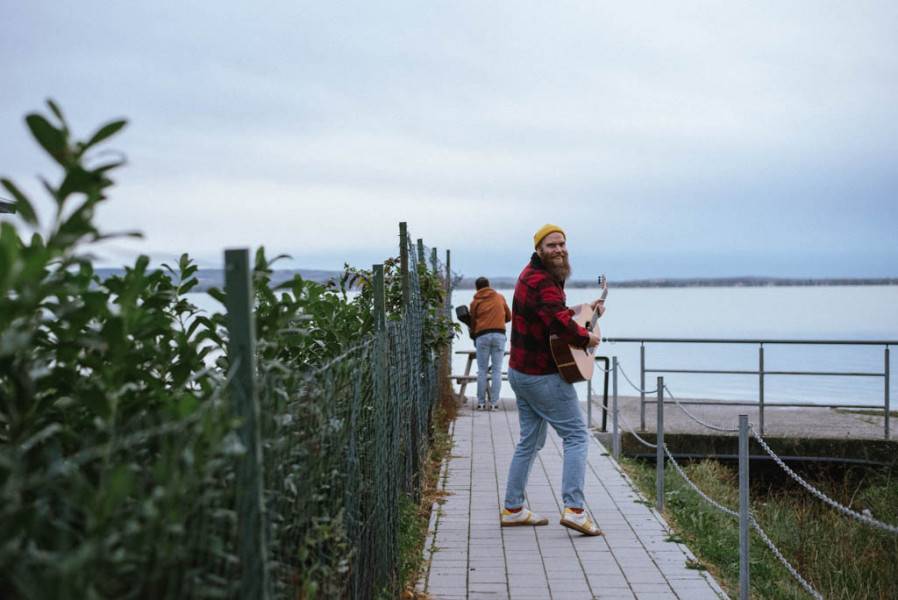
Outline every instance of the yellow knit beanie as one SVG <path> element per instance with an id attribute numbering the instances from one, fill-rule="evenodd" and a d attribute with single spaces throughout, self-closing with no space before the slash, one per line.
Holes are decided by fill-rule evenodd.
<path id="1" fill-rule="evenodd" d="M 534 248 L 538 248 L 540 243 L 545 237 L 551 233 L 556 232 L 560 233 L 566 237 L 564 230 L 560 227 L 556 225 L 550 224 L 545 224 L 535 233 L 533 237 L 534 243 Z"/>

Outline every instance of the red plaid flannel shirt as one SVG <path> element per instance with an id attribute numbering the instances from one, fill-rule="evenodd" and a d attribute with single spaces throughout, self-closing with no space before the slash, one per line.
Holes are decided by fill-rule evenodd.
<path id="1" fill-rule="evenodd" d="M 572 320 L 573 311 L 566 306 L 566 297 L 562 283 L 557 282 L 545 268 L 535 252 L 529 264 L 522 271 L 516 284 L 513 299 L 510 358 L 509 367 L 527 374 L 538 375 L 554 373 L 557 369 L 549 345 L 550 334 L 556 334 L 571 345 L 585 348 L 589 340 L 589 332 Z"/>

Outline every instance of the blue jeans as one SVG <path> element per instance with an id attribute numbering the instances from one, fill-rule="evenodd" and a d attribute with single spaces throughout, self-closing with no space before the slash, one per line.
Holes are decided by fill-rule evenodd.
<path id="1" fill-rule="evenodd" d="M 497 406 L 501 389 L 502 368 L 506 339 L 505 334 L 495 332 L 482 334 L 475 339 L 475 345 L 478 369 L 477 390 L 477 400 L 479 406 L 485 406 L 485 401 L 487 378 L 487 373 L 490 363 L 492 363 L 490 394 L 492 406 Z"/>
<path id="2" fill-rule="evenodd" d="M 545 443 L 547 423 L 551 424 L 563 441 L 562 499 L 565 508 L 584 508 L 583 492 L 589 437 L 579 405 L 579 401 L 573 385 L 563 381 L 558 374 L 530 375 L 509 369 L 509 381 L 516 396 L 520 423 L 520 437 L 510 466 L 506 489 L 505 506 L 510 509 L 518 508 L 524 504 L 524 494 L 529 474 L 538 452 Z"/>

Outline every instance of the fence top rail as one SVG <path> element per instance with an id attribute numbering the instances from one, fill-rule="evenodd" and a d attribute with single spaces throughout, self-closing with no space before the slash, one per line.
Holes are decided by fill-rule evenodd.
<path id="1" fill-rule="evenodd" d="M 898 340 L 843 340 L 821 339 L 766 339 L 760 338 L 752 339 L 730 338 L 660 338 L 638 337 L 603 337 L 601 341 L 611 343 L 694 343 L 699 344 L 703 343 L 722 344 L 786 344 L 809 345 L 855 345 L 878 346 L 898 346 Z"/>

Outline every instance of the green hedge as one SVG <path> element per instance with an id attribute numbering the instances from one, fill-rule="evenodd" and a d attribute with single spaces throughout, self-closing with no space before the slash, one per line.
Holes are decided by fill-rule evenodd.
<path id="1" fill-rule="evenodd" d="M 63 171 L 58 183 L 43 182 L 55 209 L 51 219 L 41 222 L 29 197 L 11 180 L 1 180 L 17 209 L 15 220 L 0 222 L 0 598 L 237 598 L 241 571 L 235 511 L 235 464 L 243 452 L 229 405 L 226 314 L 201 312 L 186 296 L 197 285 L 196 266 L 186 254 L 175 264 L 154 270 L 143 255 L 121 275 L 102 280 L 94 271 L 90 248 L 111 236 L 98 230 L 94 218 L 125 159 L 106 160 L 95 150 L 125 126 L 124 120 L 108 123 L 85 141 L 75 141 L 59 108 L 50 101 L 50 115 L 32 114 L 25 119 L 32 135 Z M 391 553 L 397 542 L 400 496 L 414 496 L 418 458 L 427 446 L 430 408 L 436 398 L 436 356 L 455 334 L 444 308 L 444 282 L 411 255 L 412 305 L 402 307 L 399 259 L 386 260 L 388 326 L 375 332 L 371 272 L 347 267 L 343 279 L 326 286 L 297 277 L 276 287 L 271 283 L 272 261 L 258 250 L 253 277 L 263 443 L 266 520 L 270 581 L 264 583 L 275 597 L 369 597 L 396 592 L 399 584 Z M 224 292 L 213 289 L 209 293 L 225 305 Z M 351 300 L 350 286 L 361 290 Z"/>

